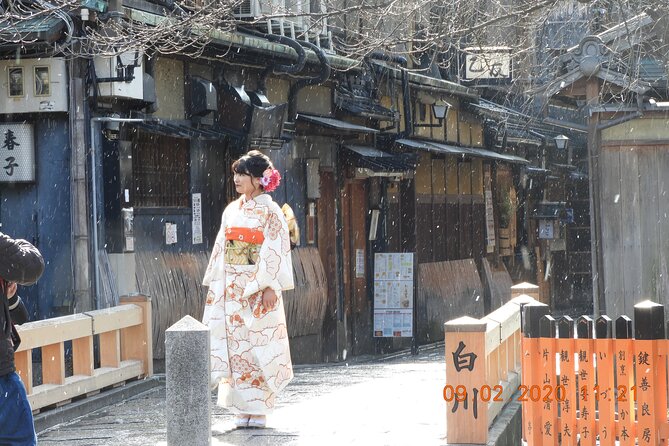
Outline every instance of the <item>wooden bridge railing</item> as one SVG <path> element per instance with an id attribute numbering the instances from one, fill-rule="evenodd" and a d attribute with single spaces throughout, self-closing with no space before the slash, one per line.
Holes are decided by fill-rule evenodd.
<path id="1" fill-rule="evenodd" d="M 465 316 L 445 323 L 446 379 L 443 395 L 447 405 L 447 439 L 449 444 L 486 444 L 488 439 L 488 430 L 497 416 L 519 388 L 521 376 L 521 306 L 537 302 L 526 294 L 514 298 L 497 310 L 480 319 Z"/>
<path id="2" fill-rule="evenodd" d="M 548 306 L 538 303 L 529 304 L 523 307 L 523 383 L 525 394 L 522 399 L 524 437 L 529 446 L 548 445 L 666 445 L 669 438 L 669 423 L 667 419 L 667 359 L 668 343 L 666 339 L 664 306 L 649 301 L 634 306 L 634 331 L 630 317 L 621 316 L 614 322 L 605 315 L 594 320 L 587 316 L 578 317 L 575 324 L 569 316 L 556 319 L 548 315 Z"/>
<path id="3" fill-rule="evenodd" d="M 17 328 L 22 339 L 21 344 L 15 355 L 17 371 L 25 385 L 33 411 L 37 411 L 45 407 L 64 404 L 77 397 L 94 393 L 104 388 L 122 383 L 132 378 L 152 376 L 153 372 L 151 301 L 149 297 L 138 295 L 121 298 L 121 306 L 27 323 Z M 41 384 L 33 387 L 32 349 L 41 349 Z M 72 375 L 66 372 L 65 342 L 72 341 Z M 94 336 L 99 337 L 99 367 L 94 366 Z"/>

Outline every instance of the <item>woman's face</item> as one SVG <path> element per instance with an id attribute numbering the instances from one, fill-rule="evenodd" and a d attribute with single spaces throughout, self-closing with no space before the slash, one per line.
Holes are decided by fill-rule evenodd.
<path id="1" fill-rule="evenodd" d="M 253 193 L 258 191 L 257 180 L 247 174 L 239 173 L 234 173 L 233 179 L 237 193 L 246 195 L 250 197 Z"/>

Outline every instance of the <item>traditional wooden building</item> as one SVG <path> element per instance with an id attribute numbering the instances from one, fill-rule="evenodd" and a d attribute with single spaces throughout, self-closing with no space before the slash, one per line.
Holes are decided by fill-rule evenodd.
<path id="1" fill-rule="evenodd" d="M 598 34 L 585 37 L 578 45 L 570 49 L 562 59 L 555 78 L 544 87 L 544 96 L 575 107 L 584 106 L 588 111 L 587 139 L 592 231 L 593 307 L 595 315 L 606 314 L 613 318 L 631 312 L 635 304 L 646 299 L 663 302 L 667 286 L 666 257 L 663 233 L 666 229 L 666 187 L 661 176 L 666 160 L 666 72 L 661 61 L 653 53 L 655 37 L 666 32 L 659 22 L 645 13 Z M 632 54 L 640 54 L 634 60 L 635 71 L 619 62 Z"/>

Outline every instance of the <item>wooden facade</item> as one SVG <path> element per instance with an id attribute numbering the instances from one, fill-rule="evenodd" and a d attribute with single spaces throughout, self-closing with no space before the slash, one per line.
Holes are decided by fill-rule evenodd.
<path id="1" fill-rule="evenodd" d="M 484 148 L 483 119 L 464 107 L 478 97 L 476 92 L 460 85 L 406 71 L 411 84 L 409 89 L 384 88 L 385 77 L 378 76 L 379 91 L 370 91 L 370 102 L 385 104 L 391 121 L 350 112 L 335 105 L 334 91 L 345 76 L 370 78 L 359 66 L 345 73 L 333 71 L 329 80 L 302 88 L 291 98 L 292 77 L 264 70 L 268 57 L 261 51 L 246 47 L 237 54 L 257 68 L 243 68 L 210 59 L 193 60 L 177 55 L 144 56 L 143 63 L 155 82 L 155 103 L 107 96 L 102 107 L 82 92 L 76 130 L 60 113 L 49 121 L 38 119 L 36 134 L 42 147 L 67 147 L 68 134 L 81 134 L 80 147 L 91 147 L 94 159 L 86 172 L 86 155 L 68 170 L 69 151 L 38 150 L 39 162 L 61 166 L 57 170 L 38 169 L 39 182 L 20 189 L 4 188 L 0 215 L 7 231 L 29 239 L 41 239 L 52 266 L 38 286 L 40 299 L 33 288 L 26 293 L 31 311 L 40 317 L 74 311 L 87 296 L 99 307 L 114 305 L 122 295 L 140 291 L 152 296 L 155 357 L 163 356 L 163 331 L 186 314 L 201 317 L 204 295 L 200 280 L 219 227 L 222 210 L 235 196 L 230 174 L 231 163 L 248 149 L 259 148 L 271 157 L 284 178 L 281 187 L 272 194 L 278 204 L 289 203 L 296 215 L 303 237 L 296 254 L 295 275 L 304 285 L 295 295 L 308 300 L 310 305 L 289 307 L 289 320 L 300 321 L 290 333 L 299 347 L 295 362 L 344 359 L 346 354 L 361 354 L 406 345 L 406 339 L 396 343 L 373 340 L 373 254 L 383 252 L 411 252 L 416 254 L 416 277 L 421 266 L 426 271 L 467 263 L 466 283 L 481 271 L 481 260 L 489 255 L 492 263 L 500 260 L 487 250 L 483 171 L 505 163 L 473 155 L 460 156 L 397 148 L 393 141 L 401 136 L 475 148 Z M 250 138 L 248 116 L 240 111 L 245 93 L 261 93 L 272 106 L 283 106 L 294 100 L 296 116 L 282 116 L 283 122 L 291 123 L 270 144 Z M 77 220 L 97 231 L 86 235 L 87 290 L 73 290 L 71 266 L 84 258 L 72 259 L 70 241 L 54 243 L 55 232 Z M 346 157 L 351 144 L 395 155 L 417 152 L 420 160 L 415 170 L 409 165 L 361 173 L 356 162 Z M 81 169 L 78 183 L 96 188 L 95 193 L 76 202 L 81 210 L 74 217 L 67 176 L 73 168 Z M 217 92 L 205 113 L 195 111 L 193 87 L 197 78 Z M 430 95 L 448 99 L 452 109 L 442 122 L 431 115 Z M 39 191 L 61 205 L 53 212 L 41 212 L 52 205 L 32 209 Z M 18 211 L 35 217 L 40 228 L 34 230 L 9 218 Z M 370 210 L 379 211 L 377 240 L 369 240 Z M 194 235 L 196 195 L 201 201 L 201 239 Z M 438 307 L 439 280 L 424 301 Z M 444 299 L 442 308 L 431 313 L 447 315 L 451 304 Z M 81 79 L 85 78 L 88 65 L 78 60 Z M 455 283 L 464 278 L 455 273 L 444 279 Z M 310 56 L 308 71 L 320 69 Z M 100 120 L 87 131 L 88 117 Z M 167 237 L 168 228 L 176 230 L 176 238 Z M 95 223 L 86 210 L 96 209 Z M 405 68 L 397 66 L 391 70 L 400 74 Z M 290 59 L 284 52 L 276 60 Z M 112 122 L 105 113 L 115 111 Z M 343 64 L 343 58 L 327 55 Z M 123 212 L 133 218 L 124 221 Z"/>
<path id="2" fill-rule="evenodd" d="M 663 112 L 639 119 L 602 131 L 600 163 L 601 177 L 599 206 L 602 222 L 602 233 L 601 248 L 604 253 L 602 271 L 606 292 L 606 312 L 613 315 L 630 314 L 635 304 L 647 298 L 664 304 L 669 287 L 669 219 L 669 184 L 664 174 L 669 168 L 669 136 L 666 125 L 667 117 Z"/>

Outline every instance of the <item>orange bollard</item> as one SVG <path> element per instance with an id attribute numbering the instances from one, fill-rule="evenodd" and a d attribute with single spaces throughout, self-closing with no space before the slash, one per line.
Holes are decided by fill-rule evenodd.
<path id="1" fill-rule="evenodd" d="M 581 446 L 596 446 L 596 421 L 595 390 L 594 386 L 596 385 L 595 376 L 593 334 L 593 322 L 591 318 L 587 316 L 582 316 L 577 319 L 576 329 L 578 338 L 575 341 L 576 352 L 578 361 L 578 370 L 577 374 L 578 382 L 578 422 L 577 420 L 578 432 Z"/>
<path id="2" fill-rule="evenodd" d="M 561 446 L 577 446 L 577 420 L 576 416 L 577 404 L 577 391 L 575 374 L 574 323 L 573 319 L 568 316 L 563 316 L 558 323 L 558 331 L 559 337 L 556 349 L 559 355 L 559 364 L 560 370 L 559 381 L 560 391 L 565 392 L 561 395 L 559 424 L 560 430 Z"/>
<path id="3" fill-rule="evenodd" d="M 556 321 L 552 316 L 546 315 L 540 321 L 540 326 L 541 366 L 543 374 L 540 385 L 536 384 L 531 387 L 529 392 L 530 398 L 534 398 L 538 394 L 540 399 L 538 402 L 541 407 L 541 420 L 542 446 L 557 446 L 559 430 L 558 421 L 558 402 L 555 394 L 557 387 L 556 354 L 555 346 L 556 342 Z M 540 391 L 536 392 L 537 386 Z"/>
<path id="4" fill-rule="evenodd" d="M 486 444 L 488 436 L 488 402 L 482 402 L 478 393 L 484 385 L 490 385 L 486 381 L 486 332 L 487 322 L 465 316 L 451 321 L 444 323 L 445 341 L 446 384 L 443 390 L 443 395 L 446 402 L 446 420 L 447 430 L 446 435 L 449 443 L 477 444 Z"/>
<path id="5" fill-rule="evenodd" d="M 522 403 L 523 426 L 526 440 L 528 446 L 539 446 L 542 441 L 542 428 L 541 402 L 539 398 L 534 401 L 533 395 L 528 394 L 533 385 L 540 387 L 543 375 L 543 370 L 540 363 L 542 357 L 541 342 L 539 338 L 540 332 L 540 319 L 548 314 L 549 306 L 539 302 L 533 302 L 523 306 L 522 310 L 523 342 L 523 360 L 524 364 L 520 396 Z M 523 389 L 526 393 L 523 396 Z"/>
<path id="6" fill-rule="evenodd" d="M 595 325 L 596 338 L 594 342 L 596 359 L 596 370 L 597 382 L 594 395 L 595 396 L 598 416 L 597 431 L 600 446 L 615 446 L 615 380 L 614 355 L 612 325 L 612 321 L 609 317 L 604 315 L 598 318 Z"/>
<path id="7" fill-rule="evenodd" d="M 616 371 L 616 383 L 615 396 L 617 407 L 617 412 L 616 435 L 620 446 L 634 446 L 636 443 L 635 403 L 633 399 L 628 398 L 628 390 L 634 386 L 634 359 L 635 357 L 632 327 L 632 320 L 626 316 L 620 316 L 616 321 L 616 337 L 615 341 Z"/>
<path id="8" fill-rule="evenodd" d="M 660 444 L 660 423 L 658 423 L 658 411 L 662 411 L 666 422 L 666 398 L 664 406 L 660 406 L 658 396 L 662 393 L 666 394 L 666 382 L 659 377 L 660 366 L 659 343 L 664 341 L 665 336 L 664 315 L 664 306 L 650 301 L 645 301 L 634 306 L 635 328 L 635 345 L 636 379 L 635 386 L 628 390 L 629 398 L 636 398 L 637 408 L 637 441 L 640 446 Z"/>

